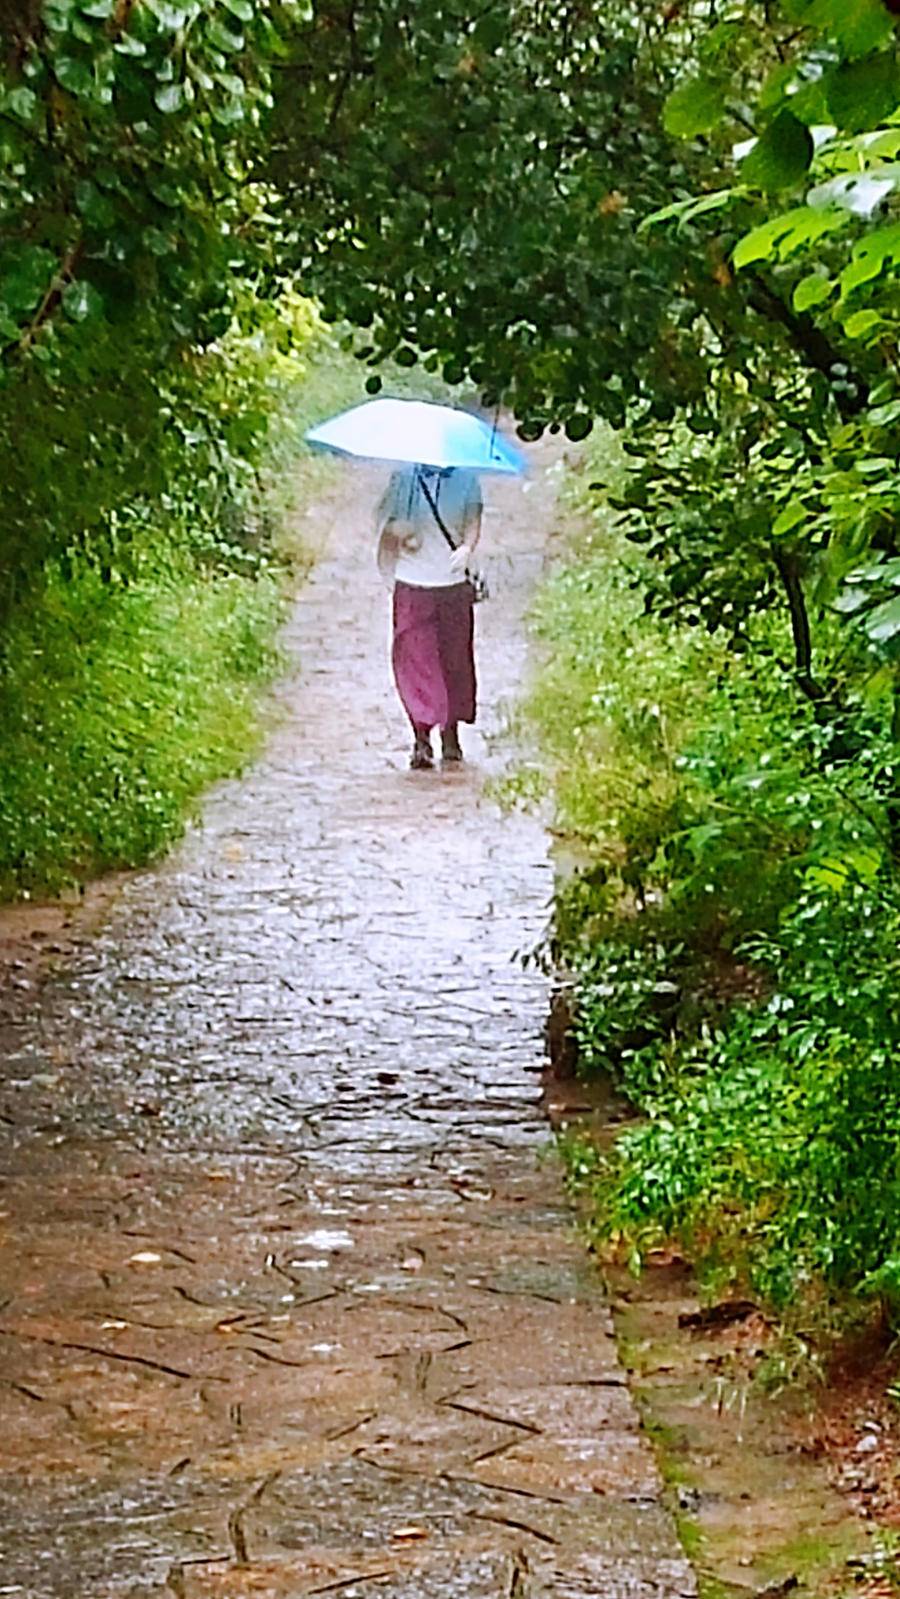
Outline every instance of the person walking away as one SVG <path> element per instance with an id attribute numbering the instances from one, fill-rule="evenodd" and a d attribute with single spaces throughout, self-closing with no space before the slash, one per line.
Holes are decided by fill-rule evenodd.
<path id="1" fill-rule="evenodd" d="M 480 537 L 483 503 L 477 474 L 464 469 L 414 466 L 395 471 L 376 511 L 378 567 L 393 592 L 392 664 L 397 690 L 414 732 L 411 768 L 421 770 L 433 767 L 432 730 L 440 728 L 442 764 L 452 765 L 463 760 L 458 733 L 459 723 L 474 723 L 476 711 L 476 680 L 474 659 L 473 586 L 466 574 Z"/>

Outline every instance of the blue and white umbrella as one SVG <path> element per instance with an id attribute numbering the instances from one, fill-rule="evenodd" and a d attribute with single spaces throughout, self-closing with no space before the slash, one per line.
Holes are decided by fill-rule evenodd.
<path id="1" fill-rule="evenodd" d="M 447 406 L 415 400 L 379 398 L 358 405 L 307 431 L 307 442 L 346 457 L 446 468 L 465 468 L 477 472 L 519 474 L 525 470 L 524 457 L 493 428 L 473 414 Z"/>

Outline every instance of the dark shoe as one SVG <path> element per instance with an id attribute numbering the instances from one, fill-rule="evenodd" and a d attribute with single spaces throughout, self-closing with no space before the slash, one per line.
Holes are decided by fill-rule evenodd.
<path id="1" fill-rule="evenodd" d="M 456 724 L 450 724 L 441 730 L 442 760 L 444 764 L 457 764 L 463 761 L 463 753 L 459 742 Z"/>
<path id="2" fill-rule="evenodd" d="M 415 770 L 428 770 L 434 767 L 434 757 L 429 736 L 416 733 L 413 750 L 410 761 L 410 769 Z"/>

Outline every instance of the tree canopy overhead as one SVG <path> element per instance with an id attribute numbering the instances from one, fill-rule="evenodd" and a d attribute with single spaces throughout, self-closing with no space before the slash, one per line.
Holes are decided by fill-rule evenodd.
<path id="1" fill-rule="evenodd" d="M 892 217 L 900 151 L 896 20 L 885 0 L 802 0 L 549 5 L 540 0 L 318 0 L 48 0 L 7 16 L 5 84 L 0 110 L 3 230 L 0 240 L 0 316 L 8 415 L 44 405 L 46 441 L 60 463 L 90 454 L 110 464 L 100 515 L 117 494 L 114 465 L 161 489 L 150 443 L 172 408 L 158 403 L 160 373 L 178 376 L 252 305 L 256 318 L 287 281 L 318 297 L 329 320 L 350 324 L 373 393 L 385 356 L 479 384 L 488 400 L 511 406 L 526 437 L 550 423 L 582 438 L 598 416 L 628 430 L 637 462 L 627 501 L 658 559 L 661 604 L 692 607 L 698 618 L 731 617 L 738 635 L 747 612 L 786 596 L 794 617 L 799 678 L 814 693 L 803 585 L 825 551 L 833 598 L 870 547 L 891 553 L 896 499 L 889 463 L 896 424 L 894 286 L 900 253 Z M 36 492 L 20 478 L 11 489 L 11 517 L 52 531 L 73 491 L 63 472 Z M 668 466 L 668 443 L 685 426 L 699 447 Z M 878 578 L 860 609 L 890 600 Z M 644 513 L 653 494 L 657 535 Z"/>
<path id="2" fill-rule="evenodd" d="M 372 331 L 369 358 L 424 355 L 453 379 L 466 374 L 513 405 L 527 423 L 566 419 L 575 433 L 598 413 L 620 424 L 630 401 L 646 396 L 661 417 L 680 407 L 705 415 L 710 363 L 744 356 L 765 323 L 811 368 L 828 375 L 841 338 L 866 338 L 859 321 L 826 335 L 810 314 L 825 303 L 824 284 L 808 282 L 794 304 L 765 268 L 842 231 L 892 179 L 890 138 L 862 157 L 852 143 L 896 110 L 894 23 L 882 0 L 788 0 L 779 10 L 747 0 L 723 8 L 702 0 L 660 7 L 451 0 L 408 7 L 395 0 L 250 5 L 250 0 L 47 0 L 6 16 L 7 81 L 2 118 L 5 172 L 4 335 L 8 358 L 29 347 L 57 308 L 74 321 L 95 313 L 120 321 L 158 289 L 175 336 L 208 339 L 225 318 L 235 275 L 281 269 L 320 295 L 328 315 Z M 824 118 L 846 131 L 842 151 L 817 155 L 814 177 L 854 158 L 880 175 L 833 185 L 813 208 L 767 234 L 782 195 L 802 193 Z M 642 222 L 669 209 L 675 226 L 641 231 Z M 757 144 L 738 165 L 734 144 L 759 131 Z"/>
<path id="3" fill-rule="evenodd" d="M 669 337 L 659 281 L 670 284 L 684 252 L 662 235 L 649 244 L 635 237 L 634 221 L 669 199 L 673 180 L 690 183 L 690 153 L 676 147 L 659 122 L 671 74 L 653 49 L 664 42 L 657 25 L 645 30 L 639 8 L 515 3 L 426 5 L 410 10 L 389 0 L 359 7 L 322 6 L 308 28 L 293 35 L 276 99 L 272 173 L 294 227 L 304 267 L 330 315 L 371 329 L 371 342 L 360 347 L 374 363 L 387 351 L 411 362 L 419 352 L 452 382 L 467 376 L 510 405 L 529 427 L 562 417 L 577 437 L 596 413 L 621 423 L 627 401 L 645 382 L 657 396 L 690 381 L 694 340 Z"/>

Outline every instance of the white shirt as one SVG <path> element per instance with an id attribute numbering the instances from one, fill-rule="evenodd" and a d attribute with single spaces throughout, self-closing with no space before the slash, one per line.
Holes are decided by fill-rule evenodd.
<path id="1" fill-rule="evenodd" d="M 390 521 L 398 524 L 396 530 L 403 540 L 394 573 L 395 581 L 426 588 L 448 586 L 462 582 L 462 575 L 450 566 L 451 548 L 436 521 L 419 481 L 420 468 L 408 467 L 394 472 L 379 505 L 376 517 L 378 538 Z M 457 545 L 465 541 L 465 536 L 477 523 L 482 507 L 482 497 L 477 474 L 457 467 L 443 475 L 424 469 L 426 483 L 442 520 Z"/>

